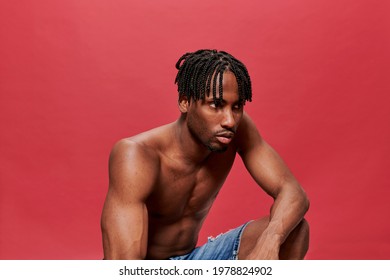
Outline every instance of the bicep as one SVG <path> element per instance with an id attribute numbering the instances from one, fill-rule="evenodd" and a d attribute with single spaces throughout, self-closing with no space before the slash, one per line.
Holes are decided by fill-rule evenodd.
<path id="1" fill-rule="evenodd" d="M 103 243 L 105 258 L 136 259 L 145 257 L 147 249 L 148 213 L 147 215 L 146 201 L 152 190 L 154 181 L 153 176 L 156 170 L 151 159 L 150 161 L 144 151 L 140 150 L 131 143 L 122 144 L 115 146 L 110 156 L 109 175 L 110 184 L 103 210 L 101 223 L 102 225 Z"/>
<path id="2" fill-rule="evenodd" d="M 106 259 L 133 259 L 144 258 L 146 253 L 148 222 L 146 206 L 144 202 L 134 200 L 125 202 L 114 189 L 110 189 L 107 195 L 103 210 L 101 223 L 102 227 L 104 254 Z"/>
<path id="3" fill-rule="evenodd" d="M 278 194 L 283 186 L 293 184 L 298 184 L 296 180 L 283 160 L 278 154 L 261 136 L 253 122 L 246 116 L 244 124 L 240 132 L 241 141 L 240 142 L 239 153 L 247 169 L 256 182 L 270 195 L 275 198 Z"/>

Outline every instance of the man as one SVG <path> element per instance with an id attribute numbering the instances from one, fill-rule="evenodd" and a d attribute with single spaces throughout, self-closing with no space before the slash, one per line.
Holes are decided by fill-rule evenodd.
<path id="1" fill-rule="evenodd" d="M 181 115 L 177 121 L 120 141 L 112 149 L 109 164 L 109 188 L 101 219 L 104 259 L 303 259 L 308 249 L 308 224 L 303 218 L 308 209 L 309 203 L 304 191 L 279 156 L 262 138 L 251 119 L 243 110 L 246 101 L 251 101 L 252 95 L 250 78 L 244 65 L 228 53 L 214 50 L 200 50 L 193 53 L 187 53 L 180 58 L 176 65 L 178 72 L 176 79 L 179 94 L 178 105 Z M 211 239 L 203 246 L 195 248 L 201 227 L 232 166 L 238 152 L 252 177 L 274 200 L 269 216 L 249 222 L 216 238 Z"/>

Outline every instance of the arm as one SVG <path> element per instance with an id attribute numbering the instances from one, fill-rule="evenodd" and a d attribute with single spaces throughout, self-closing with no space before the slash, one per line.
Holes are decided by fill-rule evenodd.
<path id="1" fill-rule="evenodd" d="M 147 251 L 148 214 L 145 202 L 152 191 L 155 175 L 158 169 L 155 167 L 157 161 L 151 157 L 150 153 L 135 143 L 127 140 L 122 140 L 115 145 L 110 155 L 109 166 L 109 188 L 103 209 L 101 221 L 104 255 L 104 259 L 144 259 L 146 255 Z"/>
<path id="2" fill-rule="evenodd" d="M 279 255 L 279 249 L 290 233 L 303 218 L 309 207 L 309 201 L 304 191 L 281 158 L 265 141 L 260 135 L 254 123 L 245 113 L 239 128 L 238 147 L 238 151 L 246 167 L 253 178 L 274 200 L 271 210 L 269 224 L 260 237 L 250 256 L 255 259 L 277 259 Z"/>

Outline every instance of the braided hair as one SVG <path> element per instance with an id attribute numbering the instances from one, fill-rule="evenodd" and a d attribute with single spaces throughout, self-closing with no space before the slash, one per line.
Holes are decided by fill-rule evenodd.
<path id="1" fill-rule="evenodd" d="M 217 89 L 216 87 L 217 79 L 219 79 L 219 86 L 218 90 L 219 94 L 219 100 L 223 100 L 223 89 L 222 85 L 224 72 L 229 71 L 235 75 L 238 86 L 239 98 L 243 105 L 247 101 L 252 101 L 252 96 L 251 81 L 247 70 L 244 64 L 226 52 L 206 49 L 202 49 L 192 53 L 186 53 L 177 61 L 176 66 L 178 72 L 175 81 L 178 87 L 179 96 L 184 95 L 190 100 L 192 99 L 196 101 L 205 98 L 205 94 L 209 95 L 212 87 L 212 93 L 214 102 L 217 102 Z"/>

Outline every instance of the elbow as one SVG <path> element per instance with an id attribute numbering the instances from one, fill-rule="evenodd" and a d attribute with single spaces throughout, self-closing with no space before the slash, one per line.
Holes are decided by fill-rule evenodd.
<path id="1" fill-rule="evenodd" d="M 303 215 L 309 210 L 310 206 L 310 201 L 308 196 L 304 189 L 298 184 L 295 186 L 293 193 L 293 199 L 295 203 L 294 203 L 299 210 Z"/>
<path id="2" fill-rule="evenodd" d="M 302 190 L 302 194 L 301 203 L 303 212 L 305 213 L 309 210 L 310 206 L 310 201 L 305 191 Z"/>

